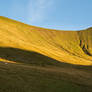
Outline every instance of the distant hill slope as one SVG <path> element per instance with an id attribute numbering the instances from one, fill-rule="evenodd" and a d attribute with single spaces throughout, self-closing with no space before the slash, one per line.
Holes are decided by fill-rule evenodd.
<path id="1" fill-rule="evenodd" d="M 61 62 L 65 62 L 73 64 L 84 65 L 92 65 L 92 56 L 91 58 L 92 52 L 92 35 L 91 37 L 92 32 L 92 28 L 86 29 L 88 30 L 80 31 L 65 31 L 61 30 L 61 31 L 56 30 L 46 29 L 38 27 L 31 26 L 15 21 L 4 17 L 0 17 L 0 47 L 10 47 L 17 48 L 25 50 L 33 51 L 47 56 L 57 60 Z"/>

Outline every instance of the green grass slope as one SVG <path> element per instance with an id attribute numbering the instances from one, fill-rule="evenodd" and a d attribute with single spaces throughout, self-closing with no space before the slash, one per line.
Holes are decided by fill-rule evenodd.
<path id="1" fill-rule="evenodd" d="M 91 67 L 92 63 L 92 53 L 91 48 L 92 50 L 92 44 L 91 33 L 92 28 L 80 31 L 66 31 L 60 30 L 62 31 L 47 29 L 41 28 L 28 25 L 3 17 L 0 17 L 0 92 L 51 92 L 92 92 L 92 71 Z"/>

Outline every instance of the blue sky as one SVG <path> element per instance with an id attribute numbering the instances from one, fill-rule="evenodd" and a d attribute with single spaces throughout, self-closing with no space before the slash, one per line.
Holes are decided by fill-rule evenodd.
<path id="1" fill-rule="evenodd" d="M 63 30 L 79 30 L 84 29 L 90 27 L 92 27 L 92 0 L 0 0 L 0 16 L 5 16 L 10 18 L 13 19 L 23 22 L 27 24 L 43 27 L 47 28 Z"/>

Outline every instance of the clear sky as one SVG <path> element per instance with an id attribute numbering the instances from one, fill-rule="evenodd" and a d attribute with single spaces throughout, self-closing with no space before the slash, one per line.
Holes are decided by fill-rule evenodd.
<path id="1" fill-rule="evenodd" d="M 0 0 L 0 16 L 4 16 L 20 21 L 25 23 L 28 24 L 42 27 L 54 29 L 69 30 L 77 30 L 84 29 L 90 27 L 92 27 L 92 0 Z"/>

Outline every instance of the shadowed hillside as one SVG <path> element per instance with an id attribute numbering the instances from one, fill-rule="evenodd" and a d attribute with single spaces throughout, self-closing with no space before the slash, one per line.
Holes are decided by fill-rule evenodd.
<path id="1" fill-rule="evenodd" d="M 19 91 L 27 92 L 33 91 L 31 92 L 40 92 L 44 90 L 45 88 L 45 91 L 43 92 L 48 92 L 49 89 L 49 91 L 57 92 L 55 91 L 62 92 L 60 91 L 67 92 L 67 91 L 69 92 L 73 91 L 78 92 L 82 92 L 80 91 L 87 92 L 91 92 L 92 90 L 91 88 L 92 84 L 92 72 L 91 74 L 92 69 L 91 66 L 78 66 L 70 64 L 64 63 L 63 62 L 61 63 L 58 61 L 51 58 L 38 53 L 24 50 L 15 48 L 4 47 L 0 47 L 0 58 L 5 60 L 3 61 L 7 61 L 6 60 L 10 61 L 17 62 L 12 64 L 8 62 L 6 63 L 2 61 L 0 63 L 0 83 L 1 81 L 0 87 L 0 91 L 9 92 L 21 92 Z M 77 78 L 77 82 L 76 80 Z"/>
<path id="2" fill-rule="evenodd" d="M 92 28 L 80 31 L 68 31 L 58 30 L 46 29 L 32 26 L 15 21 L 4 17 L 0 17 L 0 92 L 51 92 L 92 92 L 92 41 Z"/>

